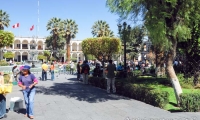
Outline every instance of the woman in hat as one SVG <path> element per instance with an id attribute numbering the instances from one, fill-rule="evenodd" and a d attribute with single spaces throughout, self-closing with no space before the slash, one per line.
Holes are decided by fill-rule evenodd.
<path id="1" fill-rule="evenodd" d="M 2 94 L 0 94 L 0 119 L 8 117 L 6 115 L 6 99 L 4 95 Z M 4 83 L 4 81 L 3 72 L 0 72 L 0 85 L 3 85 Z"/>
<path id="2" fill-rule="evenodd" d="M 30 72 L 30 66 L 27 66 L 25 65 L 22 70 L 22 74 L 19 78 L 19 82 L 18 84 L 22 89 L 22 90 L 24 97 L 26 108 L 26 112 L 25 116 L 26 116 L 32 119 L 34 118 L 33 115 L 33 114 L 34 98 L 36 90 L 35 91 L 35 86 L 38 82 L 37 78 L 32 74 Z"/>

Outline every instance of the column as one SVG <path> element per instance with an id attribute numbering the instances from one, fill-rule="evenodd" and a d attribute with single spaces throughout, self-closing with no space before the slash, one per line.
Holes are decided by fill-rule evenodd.
<path id="1" fill-rule="evenodd" d="M 77 53 L 77 63 L 79 61 L 79 57 L 80 53 Z"/>
<path id="2" fill-rule="evenodd" d="M 15 45 L 13 42 L 12 49 L 14 49 L 14 45 Z"/>
<path id="3" fill-rule="evenodd" d="M 70 43 L 70 50 L 71 48 L 70 53 L 72 50 L 72 45 Z"/>
<path id="4" fill-rule="evenodd" d="M 20 62 L 22 62 L 22 52 L 20 52 L 20 58 L 21 56 L 20 60 L 21 58 Z"/>
<path id="5" fill-rule="evenodd" d="M 20 49 L 22 49 L 22 42 L 20 42 Z"/>
<path id="6" fill-rule="evenodd" d="M 43 50 L 45 50 L 45 44 L 43 42 Z"/>
<path id="7" fill-rule="evenodd" d="M 28 50 L 30 50 L 30 43 L 28 43 Z"/>

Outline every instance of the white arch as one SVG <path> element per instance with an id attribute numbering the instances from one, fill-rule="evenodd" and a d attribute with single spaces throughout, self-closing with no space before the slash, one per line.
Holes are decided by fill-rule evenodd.
<path id="1" fill-rule="evenodd" d="M 17 38 L 14 42 L 14 49 L 20 49 L 21 47 L 20 48 L 21 44 L 21 41 L 18 39 Z"/>

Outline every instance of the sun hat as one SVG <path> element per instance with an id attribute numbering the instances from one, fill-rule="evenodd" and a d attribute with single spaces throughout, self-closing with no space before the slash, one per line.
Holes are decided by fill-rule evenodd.
<path id="1" fill-rule="evenodd" d="M 30 68 L 30 66 L 26 65 L 21 69 L 25 70 L 29 70 Z"/>

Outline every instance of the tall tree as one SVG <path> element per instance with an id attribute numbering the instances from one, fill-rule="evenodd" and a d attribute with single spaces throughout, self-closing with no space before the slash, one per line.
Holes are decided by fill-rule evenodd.
<path id="1" fill-rule="evenodd" d="M 14 34 L 13 33 L 1 30 L 0 31 L 0 48 L 2 48 L 6 46 L 11 46 L 13 44 L 14 40 Z"/>
<path id="2" fill-rule="evenodd" d="M 59 35 L 58 35 L 56 39 L 57 39 L 56 43 L 56 47 L 57 49 L 56 50 L 58 51 L 54 52 L 54 54 L 52 53 L 54 58 L 59 59 L 60 58 L 60 54 L 64 54 L 62 50 L 64 50 L 65 44 L 65 39 L 61 34 Z M 54 43 L 55 39 L 54 39 L 53 35 L 51 35 L 47 37 L 45 43 L 46 43 L 46 47 L 50 50 L 52 50 L 54 47 Z M 48 52 L 44 52 L 44 55 L 48 57 L 49 57 L 49 53 Z"/>
<path id="3" fill-rule="evenodd" d="M 172 82 L 177 100 L 178 105 L 180 101 L 179 97 L 182 92 L 182 90 L 179 82 L 174 70 L 173 66 L 173 62 L 175 58 L 176 54 L 177 43 L 181 41 L 183 41 L 190 38 L 191 36 L 190 26 L 191 20 L 191 16 L 195 17 L 199 17 L 199 13 L 198 12 L 200 8 L 194 6 L 198 6 L 200 5 L 200 1 L 192 0 L 185 1 L 183 0 L 160 0 L 158 1 L 152 0 L 107 0 L 107 4 L 110 8 L 111 12 L 118 13 L 122 19 L 123 18 L 131 17 L 131 19 L 136 19 L 134 18 L 142 17 L 145 21 L 145 25 L 150 33 L 150 37 L 152 38 L 152 43 L 156 46 L 161 46 L 161 49 L 167 50 L 167 54 L 166 65 L 168 75 Z"/>
<path id="4" fill-rule="evenodd" d="M 56 41 L 58 41 L 59 34 L 62 32 L 62 28 L 63 26 L 62 22 L 60 18 L 56 18 L 54 17 L 48 21 L 47 26 L 46 25 L 47 30 L 49 30 L 52 35 L 51 38 L 52 39 L 54 40 L 52 41 L 53 43 L 52 49 L 54 50 L 58 47 L 56 43 Z M 55 52 L 54 55 L 55 57 Z"/>
<path id="5" fill-rule="evenodd" d="M 66 41 L 66 48 L 67 50 L 66 51 L 67 55 L 66 53 L 67 61 L 68 63 L 70 60 L 70 50 L 71 48 L 70 43 L 71 39 L 74 39 L 75 38 L 77 33 L 78 33 L 78 26 L 74 20 L 70 19 L 67 19 L 63 21 L 64 26 L 63 27 L 63 33 L 65 37 Z"/>
<path id="6" fill-rule="evenodd" d="M 96 22 L 95 22 L 93 26 L 92 27 L 92 33 L 94 37 L 114 37 L 114 34 L 112 30 L 111 32 L 109 25 L 105 22 L 107 21 L 100 20 Z"/>
<path id="7" fill-rule="evenodd" d="M 10 22 L 9 16 L 5 11 L 1 10 L 0 11 L 0 30 L 4 30 L 4 27 L 8 27 L 9 26 L 9 22 Z"/>

